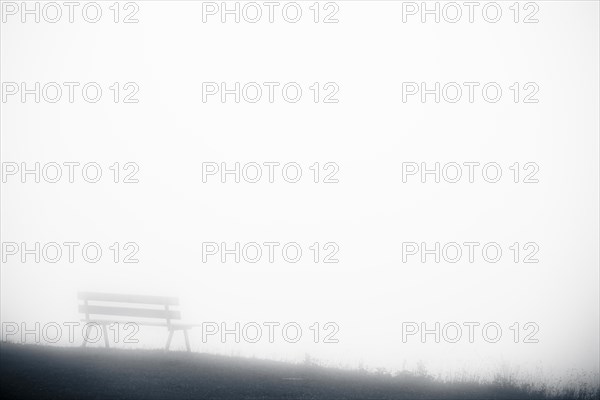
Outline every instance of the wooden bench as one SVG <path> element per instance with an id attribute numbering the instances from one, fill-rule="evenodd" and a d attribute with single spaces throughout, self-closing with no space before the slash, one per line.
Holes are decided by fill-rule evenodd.
<path id="1" fill-rule="evenodd" d="M 99 324 L 102 328 L 102 332 L 104 337 L 105 347 L 109 347 L 107 326 L 116 323 L 133 323 L 138 325 L 159 326 L 165 326 L 169 333 L 165 349 L 169 350 L 174 331 L 183 330 L 187 352 L 190 352 L 188 330 L 195 325 L 180 323 L 181 313 L 176 309 L 179 303 L 178 298 L 172 297 L 137 295 L 90 292 L 82 292 L 78 294 L 79 302 L 79 312 L 86 315 L 82 321 Z M 86 332 L 82 346 L 87 344 L 88 332 Z"/>

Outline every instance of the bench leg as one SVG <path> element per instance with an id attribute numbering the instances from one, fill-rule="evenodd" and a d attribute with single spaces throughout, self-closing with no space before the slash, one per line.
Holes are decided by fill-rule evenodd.
<path id="1" fill-rule="evenodd" d="M 85 331 L 83 339 L 82 346 L 83 347 L 85 347 L 87 343 L 87 340 L 89 336 L 89 332 L 90 328 L 89 325 L 87 325 Z"/>
<path id="2" fill-rule="evenodd" d="M 188 331 L 187 329 L 184 329 L 184 334 L 186 346 L 187 352 L 189 352 L 191 351 L 189 342 Z"/>
<path id="3" fill-rule="evenodd" d="M 106 324 L 103 324 L 102 327 L 104 339 L 106 349 L 107 348 L 109 348 L 108 332 Z"/>
<path id="4" fill-rule="evenodd" d="M 170 346 L 174 331 L 173 330 L 169 330 L 169 335 L 167 341 L 165 350 L 167 350 L 168 351 Z"/>

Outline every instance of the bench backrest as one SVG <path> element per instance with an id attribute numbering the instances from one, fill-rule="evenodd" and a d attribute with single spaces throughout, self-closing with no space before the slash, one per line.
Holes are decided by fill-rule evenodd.
<path id="1" fill-rule="evenodd" d="M 80 301 L 79 308 L 79 312 L 85 315 L 85 320 L 104 319 L 115 319 L 126 320 L 126 318 L 134 318 L 138 321 L 147 321 L 150 323 L 155 323 L 161 321 L 167 325 L 173 320 L 177 320 L 181 318 L 180 311 L 172 309 L 179 305 L 178 298 L 170 297 L 139 295 L 122 294 L 89 292 L 80 292 L 77 297 Z"/>

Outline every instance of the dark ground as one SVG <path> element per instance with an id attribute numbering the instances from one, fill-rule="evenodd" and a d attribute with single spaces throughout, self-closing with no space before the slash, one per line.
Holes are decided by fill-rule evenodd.
<path id="1" fill-rule="evenodd" d="M 1 343 L 0 348 L 0 398 L 5 399 L 236 399 L 475 399 L 549 399 L 541 390 L 535 391 L 509 384 L 449 383 L 438 382 L 428 377 L 405 374 L 400 376 L 380 375 L 300 364 L 289 364 L 271 361 L 225 357 L 204 354 L 145 350 L 124 350 L 97 348 L 65 348 Z M 566 393 L 556 399 L 596 398 L 597 393 L 582 396 L 575 393 Z"/>

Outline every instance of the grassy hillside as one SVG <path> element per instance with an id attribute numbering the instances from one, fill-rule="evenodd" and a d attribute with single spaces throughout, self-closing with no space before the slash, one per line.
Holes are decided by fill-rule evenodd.
<path id="1" fill-rule="evenodd" d="M 0 347 L 0 398 L 5 399 L 261 399 L 476 399 L 534 399 L 557 398 L 572 399 L 597 398 L 598 393 L 579 393 L 573 392 L 551 397 L 541 389 L 532 390 L 522 386 L 500 382 L 488 384 L 462 382 L 452 383 L 439 382 L 429 377 L 406 374 L 395 376 L 371 374 L 359 371 L 350 371 L 307 365 L 300 365 L 261 360 L 235 358 L 202 354 L 143 350 L 63 348 L 2 343 Z"/>

